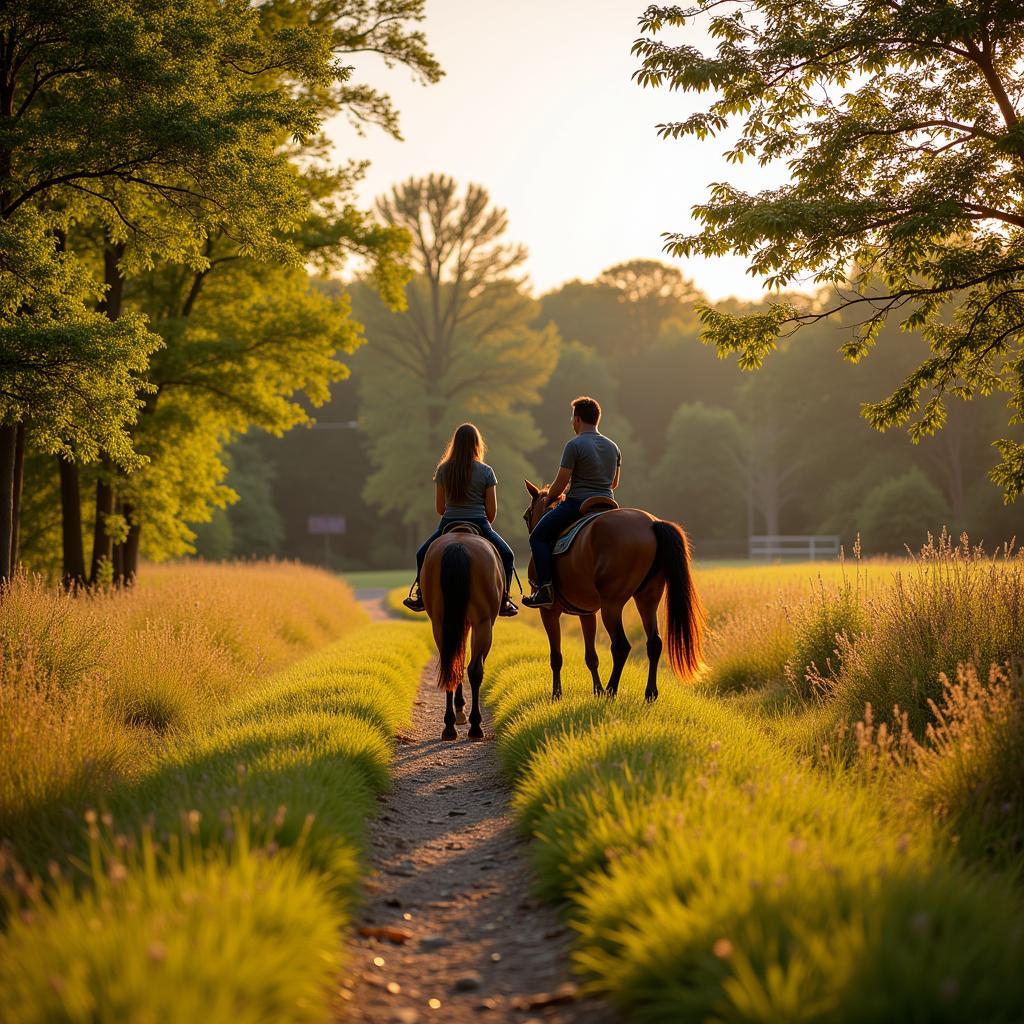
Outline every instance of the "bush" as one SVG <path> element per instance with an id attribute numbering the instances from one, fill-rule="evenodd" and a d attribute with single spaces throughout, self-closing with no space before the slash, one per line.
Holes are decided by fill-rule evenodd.
<path id="1" fill-rule="evenodd" d="M 965 536 L 955 547 L 944 534 L 936 541 L 930 541 L 909 569 L 896 571 L 892 584 L 871 598 L 866 607 L 871 629 L 853 643 L 840 642 L 842 668 L 827 693 L 831 711 L 831 724 L 858 721 L 868 703 L 882 716 L 898 705 L 908 716 L 910 728 L 919 739 L 931 718 L 930 704 L 942 699 L 941 675 L 954 677 L 959 663 L 996 664 L 1024 655 L 1024 560 L 1019 557 L 991 557 L 970 547 Z"/>
<path id="2" fill-rule="evenodd" d="M 930 529 L 937 532 L 949 522 L 950 512 L 948 504 L 934 485 L 915 467 L 900 476 L 879 483 L 866 494 L 859 515 L 859 528 L 866 551 L 872 554 L 894 553 L 904 554 L 908 546 L 916 547 L 921 541 L 923 532 Z"/>
<path id="3" fill-rule="evenodd" d="M 933 707 L 934 723 L 928 726 L 926 742 L 915 749 L 918 777 L 912 781 L 916 798 L 945 824 L 959 851 L 970 858 L 988 861 L 1021 876 L 1024 847 L 1024 681 L 1021 661 L 1016 661 L 1011 672 L 992 666 L 987 678 L 980 677 L 973 665 L 960 666 L 954 682 L 943 676 L 941 701 Z"/>
<path id="4" fill-rule="evenodd" d="M 793 617 L 793 648 L 786 664 L 786 677 L 801 700 L 807 700 L 820 694 L 841 671 L 844 651 L 867 630 L 867 618 L 859 586 L 853 586 L 846 577 L 838 588 L 828 588 L 819 576 L 812 599 L 798 608 Z"/>

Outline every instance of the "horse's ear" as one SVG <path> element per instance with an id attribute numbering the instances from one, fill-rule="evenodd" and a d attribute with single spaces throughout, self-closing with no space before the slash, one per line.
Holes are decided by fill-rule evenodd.
<path id="1" fill-rule="evenodd" d="M 540 488 L 539 488 L 529 480 L 524 480 L 526 488 L 532 500 L 536 498 L 540 492 Z"/>

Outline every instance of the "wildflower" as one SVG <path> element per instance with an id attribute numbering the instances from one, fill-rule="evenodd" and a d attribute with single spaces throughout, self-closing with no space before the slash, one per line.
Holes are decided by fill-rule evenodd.
<path id="1" fill-rule="evenodd" d="M 734 946 L 728 939 L 723 937 L 716 940 L 712 947 L 712 951 L 715 956 L 720 959 L 726 959 L 732 955 Z"/>

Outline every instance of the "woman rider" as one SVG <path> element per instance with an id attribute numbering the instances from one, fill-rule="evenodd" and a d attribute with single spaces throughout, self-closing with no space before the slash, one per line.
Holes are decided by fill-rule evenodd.
<path id="1" fill-rule="evenodd" d="M 417 550 L 417 575 L 413 591 L 402 603 L 413 611 L 425 611 L 419 588 L 419 578 L 425 556 L 430 544 L 440 536 L 447 525 L 455 521 L 470 523 L 478 528 L 482 536 L 491 542 L 498 551 L 505 573 L 505 588 L 500 615 L 515 616 L 519 610 L 508 596 L 514 569 L 514 554 L 511 548 L 491 525 L 496 515 L 496 477 L 491 467 L 482 461 L 487 446 L 475 424 L 463 423 L 454 432 L 437 467 L 433 478 L 436 485 L 435 500 L 436 509 L 442 518 L 436 530 Z"/>

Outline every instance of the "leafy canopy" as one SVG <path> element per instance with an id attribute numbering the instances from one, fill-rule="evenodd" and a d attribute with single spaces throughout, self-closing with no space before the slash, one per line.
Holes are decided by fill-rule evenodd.
<path id="1" fill-rule="evenodd" d="M 1024 128 L 1019 117 L 1024 90 L 1024 11 L 1019 4 L 1000 2 L 857 0 L 702 0 L 692 7 L 651 6 L 639 20 L 642 34 L 632 48 L 642 62 L 634 77 L 643 85 L 714 96 L 687 119 L 658 126 L 664 138 L 711 138 L 736 125 L 739 131 L 726 155 L 732 162 L 753 159 L 763 166 L 784 160 L 792 175 L 788 184 L 751 195 L 724 182 L 712 184 L 708 201 L 693 208 L 700 230 L 692 234 L 666 234 L 666 250 L 677 256 L 738 253 L 748 258 L 750 272 L 779 290 L 811 279 L 823 289 L 814 304 L 783 299 L 745 317 L 703 308 L 705 335 L 723 355 L 736 353 L 743 368 L 757 368 L 782 335 L 837 313 L 853 330 L 842 351 L 853 362 L 866 355 L 888 318 L 923 334 L 932 351 L 887 398 L 863 408 L 868 420 L 879 429 L 905 424 L 916 441 L 944 426 L 948 395 L 965 399 L 999 390 L 1007 393 L 1013 423 L 1024 422 Z M 995 442 L 1003 459 L 991 474 L 1010 501 L 1024 491 L 1024 446 L 1006 437 Z M 687 42 L 669 43 L 663 33 L 686 26 L 702 28 L 712 42 L 706 50 Z"/>

